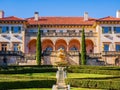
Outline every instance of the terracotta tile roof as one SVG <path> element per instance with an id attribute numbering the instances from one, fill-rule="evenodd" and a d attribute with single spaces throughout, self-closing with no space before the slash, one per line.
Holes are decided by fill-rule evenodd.
<path id="1" fill-rule="evenodd" d="M 120 18 L 113 17 L 111 16 L 106 16 L 108 17 L 101 18 L 95 21 L 120 21 Z"/>
<path id="2" fill-rule="evenodd" d="M 84 18 L 82 17 L 40 17 L 38 21 L 36 21 L 35 22 L 34 17 L 30 18 L 25 19 L 29 22 L 28 23 L 33 25 L 36 24 L 43 24 L 47 25 L 45 24 L 59 25 L 77 25 L 75 24 L 80 25 L 93 25 L 93 23 L 94 23 L 96 19 L 92 18 L 91 19 L 90 17 L 88 21 L 84 21 Z"/>
<path id="3" fill-rule="evenodd" d="M 19 18 L 14 16 L 10 16 L 8 17 L 0 18 L 0 20 L 5 21 L 22 21 L 23 20 L 24 21 L 26 19 Z"/>

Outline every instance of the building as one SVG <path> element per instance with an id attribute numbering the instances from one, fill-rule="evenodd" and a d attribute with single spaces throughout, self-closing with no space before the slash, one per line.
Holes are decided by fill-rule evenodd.
<path id="1" fill-rule="evenodd" d="M 120 54 L 120 11 L 118 10 L 116 14 L 116 17 L 109 16 L 101 18 L 90 18 L 87 12 L 84 13 L 83 17 L 45 17 L 39 16 L 39 13 L 37 12 L 34 13 L 34 17 L 26 18 L 25 19 L 12 16 L 8 17 L 4 17 L 4 11 L 0 11 L 0 50 L 3 51 L 21 51 L 27 55 L 35 55 L 36 49 L 36 41 L 38 28 L 39 24 L 41 28 L 42 44 L 42 52 L 51 51 L 57 51 L 59 48 L 63 48 L 64 50 L 70 54 L 71 58 L 73 58 L 76 63 L 76 59 L 78 64 L 79 60 L 79 52 L 77 52 L 81 50 L 81 31 L 84 26 L 85 30 L 86 42 L 86 47 L 87 53 L 91 58 L 95 58 L 99 59 L 100 56 L 100 60 L 105 61 L 105 63 L 111 64 L 115 64 L 116 63 L 115 59 L 116 60 L 118 61 L 118 57 Z M 50 57 L 50 54 L 48 56 L 44 57 L 44 61 L 47 60 L 48 62 L 48 58 L 49 56 L 49 60 L 56 60 L 56 58 Z M 51 55 L 55 53 L 52 52 L 51 54 Z"/>

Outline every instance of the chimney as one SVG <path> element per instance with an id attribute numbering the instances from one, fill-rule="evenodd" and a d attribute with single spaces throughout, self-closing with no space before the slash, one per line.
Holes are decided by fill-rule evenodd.
<path id="1" fill-rule="evenodd" d="M 116 18 L 120 18 L 120 11 L 119 9 L 116 13 Z"/>
<path id="2" fill-rule="evenodd" d="M 34 14 L 34 20 L 37 21 L 39 20 L 39 14 L 40 13 L 36 12 Z"/>
<path id="3" fill-rule="evenodd" d="M 84 21 L 88 21 L 88 12 L 85 12 L 84 15 Z"/>
<path id="4" fill-rule="evenodd" d="M 4 11 L 0 10 L 0 18 L 4 18 Z"/>

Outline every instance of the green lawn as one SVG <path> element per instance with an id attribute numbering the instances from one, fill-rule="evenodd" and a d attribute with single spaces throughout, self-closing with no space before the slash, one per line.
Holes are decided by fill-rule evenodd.
<path id="1" fill-rule="evenodd" d="M 52 90 L 52 88 L 31 88 L 33 89 L 29 88 L 31 89 L 15 89 L 18 90 Z M 102 89 L 95 89 L 83 88 L 73 88 L 72 86 L 71 90 L 104 90 Z"/>
<path id="2" fill-rule="evenodd" d="M 90 74 L 78 73 L 68 73 L 68 78 L 93 78 L 106 77 L 113 77 L 113 75 L 107 75 L 95 74 Z"/>
<path id="3" fill-rule="evenodd" d="M 52 85 L 56 83 L 56 73 L 57 69 L 52 68 L 48 67 L 39 67 L 33 66 L 35 67 L 18 67 L 12 68 L 12 67 L 7 70 L 1 69 L 0 72 L 0 89 L 6 89 L 27 90 L 50 90 L 52 89 Z M 71 90 L 104 90 L 102 89 L 98 89 L 80 88 L 82 87 L 100 88 L 104 88 L 111 89 L 120 90 L 120 86 L 119 88 L 120 82 L 119 83 L 120 77 L 120 68 L 116 67 L 114 71 L 113 69 L 114 67 L 106 68 L 108 67 L 93 67 L 95 68 L 89 66 L 85 67 L 81 67 L 83 66 L 74 68 L 74 67 L 69 70 L 68 70 L 66 83 L 69 83 L 71 86 L 72 87 Z M 72 72 L 74 73 L 69 73 Z M 79 88 L 77 88 L 78 86 Z M 91 68 L 88 68 L 89 67 Z M 92 74 L 89 74 L 90 73 Z"/>
<path id="4" fill-rule="evenodd" d="M 45 79 L 56 78 L 56 73 L 50 73 L 52 72 L 48 73 L 35 73 L 21 74 L 0 74 L 0 78 L 1 76 L 0 81 L 0 82 L 3 81 L 19 81 L 34 80 Z M 77 73 L 68 73 L 67 76 L 68 74 L 67 78 L 96 78 L 109 77 L 113 77 L 113 75 L 107 75 L 95 74 L 91 74 Z"/>
<path id="5" fill-rule="evenodd" d="M 30 73 L 26 74 L 0 74 L 0 78 L 1 76 L 0 81 L 0 82 L 3 81 L 19 81 L 34 80 L 45 79 L 56 78 L 56 73 Z M 94 74 L 90 74 L 76 73 L 68 73 L 67 76 L 68 74 L 68 78 L 94 78 L 109 77 L 113 77 L 113 75 L 106 75 Z"/>

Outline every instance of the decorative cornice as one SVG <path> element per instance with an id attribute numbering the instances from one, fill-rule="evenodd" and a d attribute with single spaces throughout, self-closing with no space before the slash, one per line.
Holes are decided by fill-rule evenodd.
<path id="1" fill-rule="evenodd" d="M 41 28 L 84 28 L 82 27 L 87 28 L 94 28 L 93 25 L 40 25 Z M 29 25 L 28 23 L 27 28 L 37 28 L 39 26 L 37 25 Z"/>
<path id="2" fill-rule="evenodd" d="M 3 20 L 0 20 L 0 24 L 23 24 L 27 21 L 23 20 L 25 21 L 21 20 L 20 20 L 18 21 L 19 20 L 15 21 L 16 20 L 12 21 L 8 20 L 10 21 L 5 20 L 7 21 Z"/>

